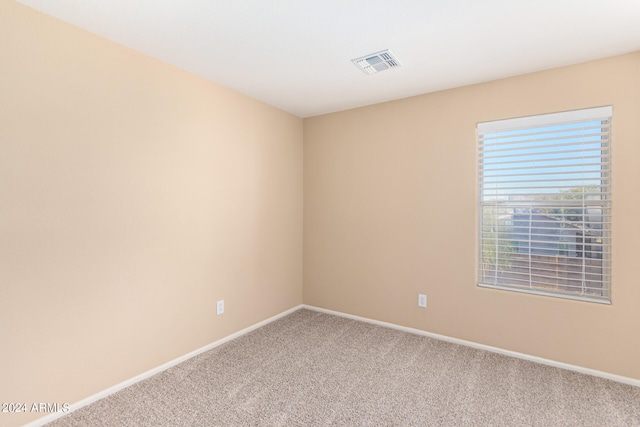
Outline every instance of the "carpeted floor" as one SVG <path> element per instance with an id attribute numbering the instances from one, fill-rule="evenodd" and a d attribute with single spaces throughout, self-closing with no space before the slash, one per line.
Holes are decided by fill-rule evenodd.
<path id="1" fill-rule="evenodd" d="M 57 420 L 49 426 L 313 426 L 317 425 L 370 426 L 640 426 L 640 388 L 378 326 L 303 309 L 298 311 Z"/>

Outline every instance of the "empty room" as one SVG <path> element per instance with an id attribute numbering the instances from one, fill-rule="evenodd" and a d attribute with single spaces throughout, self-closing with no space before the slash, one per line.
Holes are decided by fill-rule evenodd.
<path id="1" fill-rule="evenodd" d="M 640 426 L 640 3 L 636 0 L 479 1 L 345 0 L 161 0 L 0 0 L 0 426 L 199 426 L 434 425 Z"/>

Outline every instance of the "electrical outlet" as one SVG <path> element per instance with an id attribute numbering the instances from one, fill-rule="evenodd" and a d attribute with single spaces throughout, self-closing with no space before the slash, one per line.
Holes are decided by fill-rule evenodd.
<path id="1" fill-rule="evenodd" d="M 224 300 L 218 300 L 217 303 L 216 307 L 216 311 L 217 315 L 223 314 L 224 312 Z"/>
<path id="2" fill-rule="evenodd" d="M 427 298 L 426 294 L 419 294 L 418 297 L 418 306 L 424 308 L 428 307 L 427 306 Z"/>

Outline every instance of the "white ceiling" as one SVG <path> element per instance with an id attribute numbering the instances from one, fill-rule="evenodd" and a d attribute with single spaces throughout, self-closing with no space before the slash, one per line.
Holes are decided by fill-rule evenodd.
<path id="1" fill-rule="evenodd" d="M 73 0 L 17 0 L 22 3 L 114 41 L 238 91 L 301 117 L 307 117 L 406 97 L 640 50 L 640 0 Z M 389 48 L 402 63 L 402 67 L 371 75 L 364 74 L 349 60 Z"/>

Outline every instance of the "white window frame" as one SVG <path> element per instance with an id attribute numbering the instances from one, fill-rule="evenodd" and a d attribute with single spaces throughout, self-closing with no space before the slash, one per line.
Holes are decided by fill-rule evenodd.
<path id="1" fill-rule="evenodd" d="M 477 128 L 478 170 L 478 243 L 477 284 L 482 287 L 521 292 L 607 304 L 611 304 L 611 132 L 612 106 L 607 106 L 556 113 L 478 123 Z M 549 254 L 561 247 L 566 235 L 576 235 L 572 252 L 558 251 L 555 256 L 556 280 L 555 288 L 551 285 L 553 268 Z M 558 220 L 557 212 L 561 210 L 563 216 L 570 203 L 581 203 L 573 211 L 572 222 Z M 554 126 L 572 126 L 571 131 L 584 124 L 584 135 L 569 134 L 569 129 L 549 130 Z M 525 220 L 519 221 L 520 228 L 513 228 L 514 219 L 523 218 L 528 215 L 529 233 L 522 231 Z M 577 201 L 573 200 L 567 188 L 579 181 Z M 585 235 L 594 236 L 589 242 L 599 242 L 587 247 Z M 552 211 L 557 214 L 551 217 L 545 213 Z M 601 121 L 600 129 L 592 124 Z M 548 166 L 555 161 L 557 166 Z"/>

